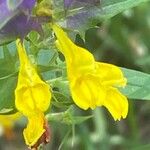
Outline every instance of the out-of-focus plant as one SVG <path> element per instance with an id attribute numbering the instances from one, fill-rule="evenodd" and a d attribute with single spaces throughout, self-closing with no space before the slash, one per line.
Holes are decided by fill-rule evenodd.
<path id="1" fill-rule="evenodd" d="M 0 115 L 0 125 L 3 131 L 2 131 L 4 135 L 5 135 L 7 139 L 9 139 L 13 138 L 14 135 L 13 130 L 15 122 L 21 118 L 21 114 L 19 113 L 14 113 L 16 114 L 4 115 Z"/>

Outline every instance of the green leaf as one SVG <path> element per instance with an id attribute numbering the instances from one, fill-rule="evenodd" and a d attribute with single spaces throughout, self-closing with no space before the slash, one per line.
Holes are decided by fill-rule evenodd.
<path id="1" fill-rule="evenodd" d="M 60 92 L 67 96 L 70 96 L 70 92 L 68 79 L 67 81 L 66 78 L 64 78 L 58 77 L 60 78 L 56 78 L 48 81 L 48 82 L 51 86 L 53 88 L 58 88 L 59 89 L 59 93 Z"/>
<path id="2" fill-rule="evenodd" d="M 17 72 L 15 64 L 17 60 L 17 56 L 16 55 L 14 56 L 13 57 L 11 53 L 6 46 L 4 46 L 3 49 L 0 49 L 3 55 L 3 59 L 0 59 L 0 78 L 5 78 L 5 76 L 8 77 L 6 76 L 10 76 L 16 73 Z"/>
<path id="3" fill-rule="evenodd" d="M 0 114 L 12 113 L 13 112 L 14 114 L 15 110 L 14 112 L 15 108 L 15 97 L 14 93 L 16 86 L 17 81 L 17 77 L 12 77 L 10 78 L 0 79 L 0 84 L 2 88 L 0 88 Z"/>
<path id="4" fill-rule="evenodd" d="M 57 107 L 60 108 L 68 108 L 71 104 L 72 106 L 73 101 L 72 103 L 71 98 L 68 97 L 62 93 L 61 93 L 57 91 L 53 91 L 53 97 L 52 104 Z"/>
<path id="5" fill-rule="evenodd" d="M 129 69 L 122 68 L 123 71 L 125 76 L 127 79 L 127 86 L 123 89 L 120 90 L 129 98 L 133 99 L 146 100 L 150 100 L 150 75 L 148 74 L 133 70 Z"/>
<path id="6" fill-rule="evenodd" d="M 11 48 L 10 50 L 7 46 L 0 47 L 1 56 L 0 63 L 0 87 L 1 85 L 0 92 L 0 114 L 9 114 L 14 113 L 16 112 L 15 105 L 15 97 L 14 93 L 16 86 L 17 82 L 17 78 L 18 70 L 16 68 L 16 63 L 17 61 L 16 52 L 14 56 L 13 54 L 14 54 L 11 49 L 15 49 L 14 48 L 12 44 L 10 44 Z"/>
<path id="7" fill-rule="evenodd" d="M 46 117 L 48 121 L 53 121 L 70 125 L 75 124 L 79 124 L 91 118 L 93 116 L 74 116 L 73 113 L 73 108 L 72 106 L 64 112 L 56 113 L 47 114 Z"/>

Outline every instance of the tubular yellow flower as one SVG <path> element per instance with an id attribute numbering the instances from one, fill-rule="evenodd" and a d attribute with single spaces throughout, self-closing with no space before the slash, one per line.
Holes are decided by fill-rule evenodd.
<path id="1" fill-rule="evenodd" d="M 66 60 L 68 77 L 71 91 L 72 97 L 75 103 L 81 108 L 85 110 L 89 108 L 93 109 L 97 106 L 105 106 L 109 111 L 115 120 L 120 120 L 122 116 L 124 119 L 127 115 L 128 111 L 128 102 L 126 97 L 120 93 L 117 87 L 124 87 L 126 84 L 126 78 L 124 77 L 122 72 L 119 67 L 110 64 L 104 63 L 96 62 L 92 54 L 85 49 L 80 47 L 76 45 L 69 39 L 67 35 L 58 25 L 54 24 L 52 27 L 56 35 L 57 39 L 56 44 L 58 48 L 64 55 Z"/>
<path id="2" fill-rule="evenodd" d="M 26 53 L 25 49 L 20 40 L 16 40 L 18 41 L 16 42 L 18 50 L 20 62 L 20 71 L 19 71 L 17 87 L 15 91 L 15 104 L 17 109 L 24 115 L 28 118 L 28 123 L 27 127 L 23 132 L 26 143 L 28 145 L 31 147 L 35 145 L 38 140 L 42 135 L 45 131 L 44 124 L 45 122 L 44 113 L 48 108 L 50 104 L 51 94 L 49 87 L 45 82 L 41 80 L 37 73 L 35 68 L 30 62 L 26 54 Z"/>

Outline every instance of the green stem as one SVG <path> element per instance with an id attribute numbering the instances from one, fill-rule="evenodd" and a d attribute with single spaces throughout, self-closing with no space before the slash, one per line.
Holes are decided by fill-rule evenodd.
<path id="1" fill-rule="evenodd" d="M 130 106 L 129 110 L 128 119 L 131 132 L 132 139 L 137 142 L 139 141 L 139 132 L 137 131 L 139 131 L 138 127 L 137 118 L 134 111 L 135 111 L 134 105 L 136 104 L 133 104 L 133 101 L 129 101 L 129 106 Z"/>
<path id="2" fill-rule="evenodd" d="M 101 150 L 105 150 L 109 149 L 108 139 L 107 130 L 106 120 L 104 116 L 101 108 L 98 108 L 94 110 L 93 113 L 93 117 L 94 115 L 93 119 L 95 126 L 95 134 L 97 138 L 97 142 L 100 143 L 99 146 L 100 148 L 101 146 Z"/>

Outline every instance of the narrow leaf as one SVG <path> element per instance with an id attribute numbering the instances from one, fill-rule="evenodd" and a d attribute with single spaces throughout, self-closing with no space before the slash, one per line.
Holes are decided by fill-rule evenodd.
<path id="1" fill-rule="evenodd" d="M 129 98 L 133 99 L 146 100 L 150 100 L 150 75 L 148 74 L 133 70 L 129 69 L 126 69 L 124 68 L 122 69 L 124 73 L 126 78 L 127 78 L 127 86 L 123 89 L 120 90 Z"/>

